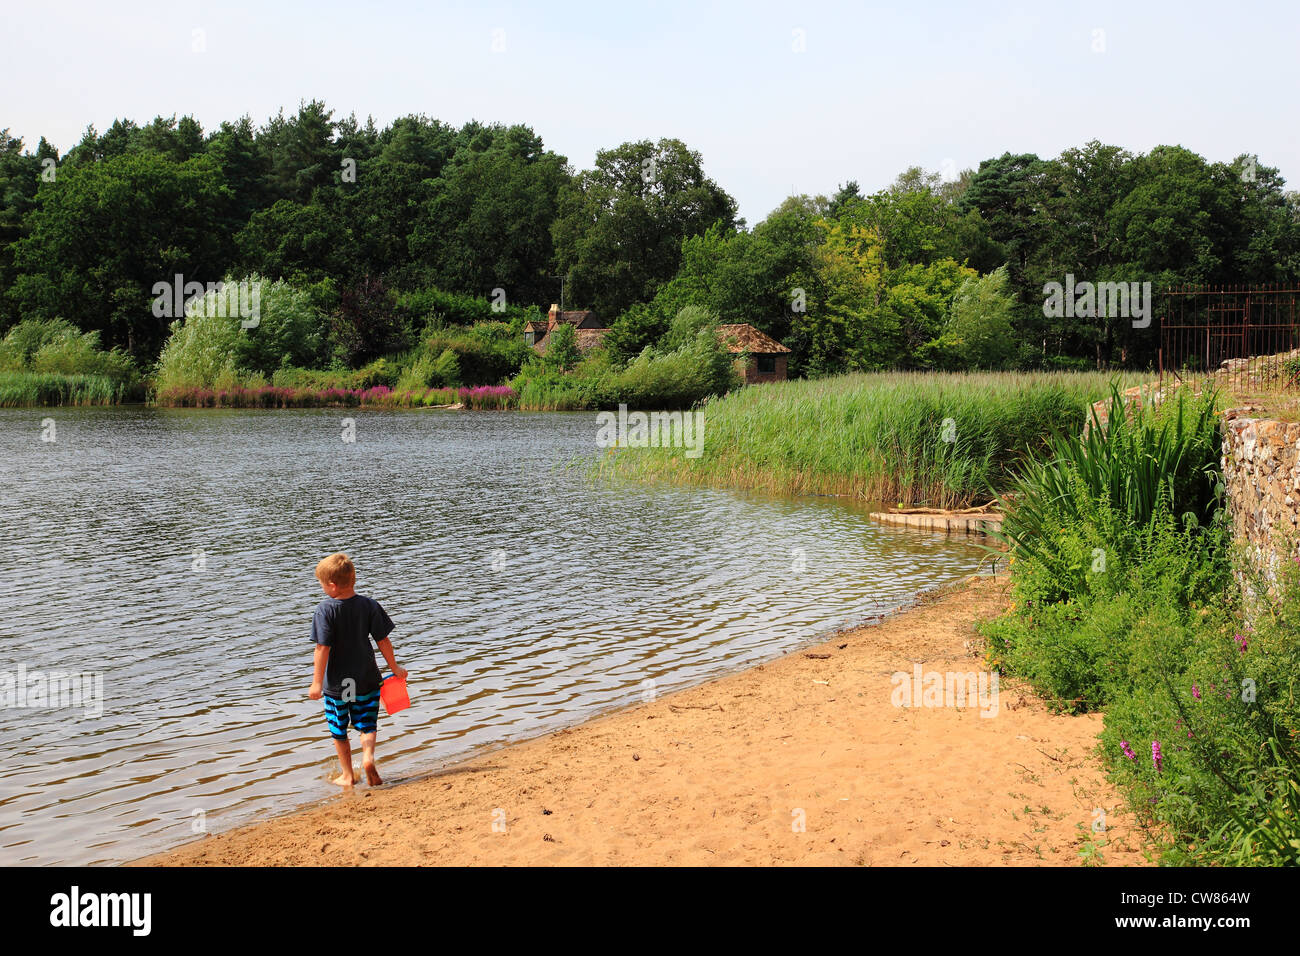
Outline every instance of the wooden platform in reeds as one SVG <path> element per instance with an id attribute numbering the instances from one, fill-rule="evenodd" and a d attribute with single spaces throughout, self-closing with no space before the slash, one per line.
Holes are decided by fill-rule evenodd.
<path id="1" fill-rule="evenodd" d="M 1003 517 L 999 512 L 961 512 L 917 509 L 904 511 L 874 512 L 869 517 L 883 524 L 951 534 L 983 535 L 1000 528 Z"/>

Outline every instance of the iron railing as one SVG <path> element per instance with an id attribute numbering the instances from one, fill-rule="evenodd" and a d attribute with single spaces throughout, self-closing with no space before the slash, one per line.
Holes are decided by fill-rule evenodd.
<path id="1" fill-rule="evenodd" d="M 1187 286 L 1167 288 L 1157 295 L 1156 313 L 1160 322 L 1159 370 L 1162 381 L 1169 378 L 1184 379 L 1214 374 L 1221 384 L 1236 390 L 1270 390 L 1300 387 L 1300 378 L 1287 361 L 1300 355 L 1300 288 L 1266 286 Z"/>

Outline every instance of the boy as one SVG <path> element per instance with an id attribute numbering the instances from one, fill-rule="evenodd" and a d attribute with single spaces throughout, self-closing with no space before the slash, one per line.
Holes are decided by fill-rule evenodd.
<path id="1" fill-rule="evenodd" d="M 314 573 L 327 597 L 320 602 L 313 615 L 311 639 L 315 646 L 313 679 L 308 697 L 314 701 L 324 697 L 326 718 L 343 773 L 332 782 L 346 788 L 354 785 L 351 749 L 347 734 L 349 720 L 361 735 L 364 767 L 369 785 L 382 784 L 374 759 L 381 680 L 369 638 L 373 637 L 394 676 L 405 678 L 408 672 L 396 662 L 389 635 L 395 626 L 378 601 L 355 593 L 355 568 L 347 554 L 335 553 L 319 562 Z"/>

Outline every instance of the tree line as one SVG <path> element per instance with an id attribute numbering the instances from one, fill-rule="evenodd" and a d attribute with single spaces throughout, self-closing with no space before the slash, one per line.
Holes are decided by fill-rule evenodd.
<path id="1" fill-rule="evenodd" d="M 6 130 L 0 132 L 0 332 L 25 319 L 63 319 L 147 367 L 161 353 L 172 320 L 151 309 L 154 286 L 179 274 L 202 282 L 249 274 L 290 283 L 359 339 L 390 334 L 394 290 L 432 301 L 458 294 L 517 307 L 545 306 L 563 296 L 566 308 L 593 308 L 613 327 L 607 341 L 610 357 L 624 363 L 665 340 L 682 309 L 692 305 L 725 322 L 748 322 L 792 348 L 791 372 L 808 375 L 881 368 L 1048 368 L 1142 366 L 1152 360 L 1156 333 L 1116 316 L 1045 315 L 1044 288 L 1069 274 L 1087 282 L 1288 283 L 1300 278 L 1300 199 L 1275 170 L 1245 152 L 1229 162 L 1212 162 L 1180 146 L 1159 146 L 1142 155 L 1094 141 L 1050 159 L 1006 152 L 950 179 L 912 167 L 887 188 L 867 195 L 851 181 L 829 196 L 793 195 L 752 228 L 738 217 L 735 200 L 705 173 L 701 155 L 677 139 L 632 142 L 599 152 L 592 169 L 576 170 L 527 126 L 468 123 L 458 128 L 423 116 L 405 116 L 382 129 L 312 101 L 258 126 L 247 116 L 206 132 L 192 117 L 156 118 L 144 126 L 120 118 L 102 135 L 92 128 L 63 156 L 43 138 L 32 151 Z M 359 356 L 382 351 L 382 343 L 351 345 Z"/>

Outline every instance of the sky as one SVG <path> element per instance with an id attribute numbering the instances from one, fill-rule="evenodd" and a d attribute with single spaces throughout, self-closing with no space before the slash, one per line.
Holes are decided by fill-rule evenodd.
<path id="1" fill-rule="evenodd" d="M 119 116 L 144 124 L 155 116 L 192 115 L 208 130 L 246 114 L 258 123 L 305 100 L 321 99 L 340 117 L 353 113 L 382 125 L 416 112 L 456 125 L 471 120 L 527 124 L 577 169 L 592 167 L 597 150 L 635 140 L 677 137 L 702 155 L 706 173 L 738 200 L 741 216 L 754 225 L 791 193 L 827 194 L 852 179 L 867 193 L 885 187 L 912 164 L 950 176 L 1008 151 L 1050 157 L 1095 138 L 1137 152 L 1176 142 L 1214 161 L 1252 152 L 1300 189 L 1300 129 L 1296 124 L 1300 74 L 1300 3 L 1278 2 L 1106 2 L 964 3 L 935 0 L 895 4 L 802 2 L 534 3 L 197 2 L 28 4 L 4 0 L 0 41 L 0 124 L 33 150 L 42 134 L 63 153 L 93 124 L 101 133 Z"/>

